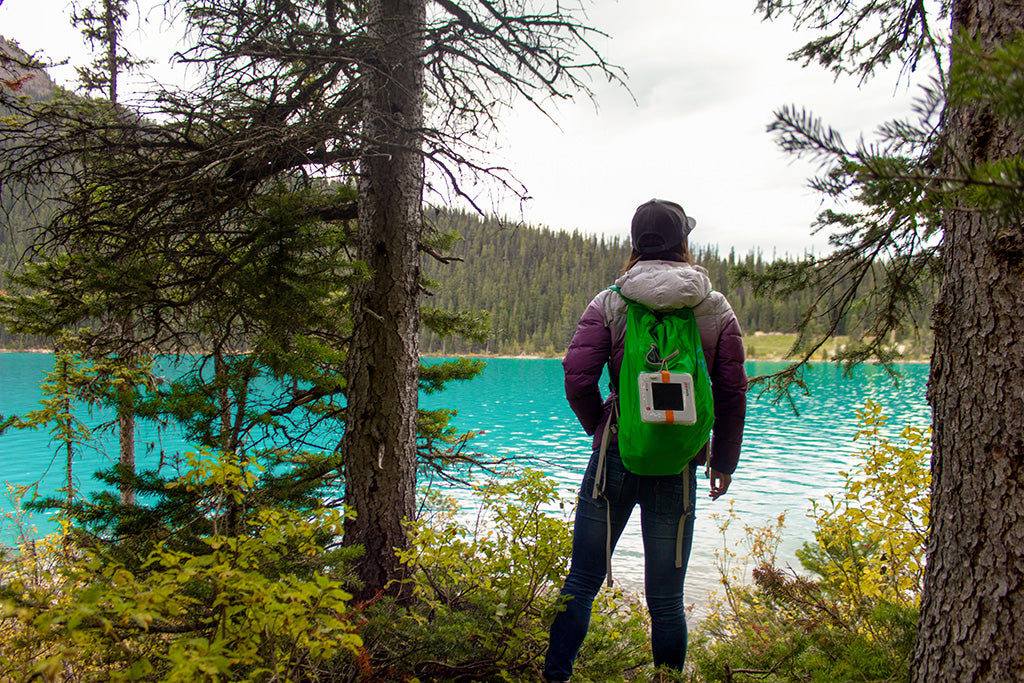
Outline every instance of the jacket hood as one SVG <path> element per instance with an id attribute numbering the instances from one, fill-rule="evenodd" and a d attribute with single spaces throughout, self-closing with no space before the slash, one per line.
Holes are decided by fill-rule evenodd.
<path id="1" fill-rule="evenodd" d="M 652 260 L 639 262 L 615 281 L 623 296 L 637 301 L 654 310 L 669 310 L 694 307 L 701 303 L 712 291 L 710 280 L 704 268 L 683 263 L 670 261 Z"/>

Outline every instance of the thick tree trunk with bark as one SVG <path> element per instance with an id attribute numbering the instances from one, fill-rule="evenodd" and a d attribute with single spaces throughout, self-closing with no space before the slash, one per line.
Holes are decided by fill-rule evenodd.
<path id="1" fill-rule="evenodd" d="M 364 134 L 367 143 L 360 162 L 358 254 L 373 274 L 354 289 L 353 312 L 354 325 L 348 369 L 346 428 L 342 443 L 345 471 L 346 503 L 356 516 L 345 523 L 345 544 L 362 544 L 366 551 L 359 564 L 359 575 L 365 585 L 361 597 L 371 597 L 400 575 L 394 549 L 409 547 L 404 521 L 414 516 L 416 476 L 416 424 L 418 400 L 419 244 L 424 173 L 420 137 L 423 118 L 422 32 L 425 19 L 425 0 L 373 0 L 368 3 L 371 38 L 376 47 L 364 73 Z M 400 595 L 402 588 L 392 583 L 388 592 Z"/>
<path id="2" fill-rule="evenodd" d="M 1001 223 L 967 206 L 960 206 L 945 215 L 944 276 L 935 316 L 936 338 L 929 391 L 934 418 L 931 527 L 920 623 L 911 677 L 915 683 L 998 682 L 1024 681 L 1024 314 L 1024 231 L 1019 219 L 1013 224 Z M 946 130 L 953 151 L 949 164 L 959 158 L 972 164 L 1020 153 L 1023 136 L 978 107 L 961 107 L 947 111 Z M 1024 27 L 1024 6 L 1017 2 L 985 0 L 959 0 L 953 3 L 953 33 L 965 29 L 988 47 L 1015 37 Z"/>

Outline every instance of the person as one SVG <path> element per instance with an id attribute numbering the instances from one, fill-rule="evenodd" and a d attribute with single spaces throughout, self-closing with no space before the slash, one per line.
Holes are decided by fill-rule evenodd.
<path id="1" fill-rule="evenodd" d="M 654 199 L 638 207 L 631 223 L 632 254 L 621 277 L 615 281 L 623 296 L 610 289 L 598 293 L 583 312 L 563 362 L 567 400 L 585 431 L 594 436 L 593 451 L 578 497 L 569 574 L 560 593 L 566 602 L 551 626 L 543 676 L 550 683 L 568 681 L 589 625 L 593 601 L 610 570 L 609 557 L 635 505 L 640 505 L 645 568 L 645 596 L 651 619 L 651 644 L 655 666 L 682 671 L 688 636 L 683 601 L 684 579 L 691 546 L 694 518 L 693 500 L 698 466 L 705 465 L 713 501 L 726 493 L 738 462 L 746 410 L 747 379 L 741 330 L 732 308 L 722 294 L 713 290 L 706 270 L 693 264 L 687 239 L 696 222 L 678 203 Z M 622 465 L 614 425 L 615 393 L 602 400 L 599 384 L 606 363 L 615 387 L 623 357 L 627 307 L 624 296 L 657 310 L 693 308 L 712 385 L 715 419 L 710 441 L 680 474 L 671 476 L 642 476 L 631 473 Z M 602 440 L 609 439 L 604 460 L 604 491 L 595 497 Z"/>

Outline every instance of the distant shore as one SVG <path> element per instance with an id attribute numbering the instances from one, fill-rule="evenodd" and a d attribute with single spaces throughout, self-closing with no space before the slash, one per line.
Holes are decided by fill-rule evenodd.
<path id="1" fill-rule="evenodd" d="M 492 359 L 527 360 L 550 360 L 563 358 L 564 353 L 559 355 L 529 354 L 512 355 L 502 354 L 452 354 L 448 355 L 434 354 L 421 355 L 421 358 L 460 358 L 485 360 Z M 745 360 L 749 362 L 797 362 L 797 359 L 772 356 L 767 357 L 746 357 Z M 929 364 L 931 359 L 902 359 L 893 361 L 893 364 Z M 837 361 L 830 359 L 825 359 L 815 358 L 808 361 L 810 363 L 832 363 Z M 869 360 L 865 363 L 876 363 L 876 360 Z"/>
<path id="2" fill-rule="evenodd" d="M 486 360 L 491 359 L 530 360 L 558 359 L 562 358 L 563 354 L 554 355 L 538 354 L 520 354 L 516 355 L 502 354 L 456 354 L 452 355 L 426 354 L 420 358 L 465 358 Z M 14 349 L 0 348 L 0 353 L 19 353 L 50 354 L 55 353 L 53 349 L 44 348 Z M 796 362 L 796 359 L 773 356 L 766 356 L 764 357 L 747 357 L 746 360 L 752 362 Z M 902 359 L 893 361 L 894 364 L 929 364 L 931 359 Z M 834 360 L 817 358 L 807 361 L 811 363 L 834 362 Z M 869 360 L 868 363 L 877 362 Z"/>

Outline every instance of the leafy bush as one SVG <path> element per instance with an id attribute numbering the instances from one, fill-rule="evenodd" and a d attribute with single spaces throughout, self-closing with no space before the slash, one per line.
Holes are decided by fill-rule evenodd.
<path id="1" fill-rule="evenodd" d="M 554 481 L 539 472 L 524 470 L 478 488 L 480 505 L 475 515 L 460 514 L 455 502 L 434 498 L 432 518 L 415 524 L 413 548 L 401 557 L 410 569 L 416 601 L 408 610 L 384 601 L 367 610 L 369 621 L 361 631 L 375 670 L 390 674 L 381 680 L 405 680 L 400 675 L 440 681 L 538 681 L 551 621 L 559 608 L 557 594 L 571 550 L 571 532 L 564 515 L 551 514 L 561 505 Z M 633 598 L 619 591 L 610 591 L 600 596 L 575 681 L 621 681 L 625 671 L 650 659 L 644 612 Z"/>
<path id="2" fill-rule="evenodd" d="M 826 505 L 812 500 L 812 513 L 817 521 L 816 541 L 805 545 L 797 554 L 803 565 L 822 577 L 840 594 L 858 602 L 879 599 L 906 607 L 916 607 L 923 580 L 924 559 L 929 507 L 930 470 L 930 430 L 906 426 L 895 443 L 880 432 L 888 421 L 877 403 L 869 402 L 857 414 L 862 427 L 854 438 L 866 444 L 859 454 L 863 460 L 854 471 L 844 474 L 844 493 L 839 497 L 826 495 Z"/>
<path id="3" fill-rule="evenodd" d="M 200 550 L 157 540 L 138 557 L 125 558 L 125 550 L 75 541 L 70 533 L 34 542 L 26 534 L 19 554 L 5 556 L 0 570 L 0 667 L 10 679 L 201 681 L 487 681 L 514 683 L 538 680 L 550 622 L 559 607 L 557 593 L 571 549 L 570 529 L 553 482 L 538 472 L 522 471 L 478 488 L 480 507 L 472 515 L 436 495 L 424 500 L 429 514 L 412 526 L 414 546 L 401 556 L 415 599 L 405 606 L 383 597 L 365 604 L 351 605 L 346 568 L 350 560 L 328 545 L 341 534 L 344 514 L 331 509 L 248 508 L 240 534 L 214 533 L 201 536 Z M 739 680 L 744 671 L 767 681 L 896 681 L 903 677 L 915 630 L 927 516 L 928 432 L 907 427 L 895 441 L 881 434 L 886 421 L 879 406 L 870 403 L 860 412 L 861 463 L 846 474 L 844 492 L 813 504 L 817 534 L 797 553 L 810 576 L 776 568 L 775 557 L 784 523 L 746 530 L 753 584 L 744 584 L 738 556 L 727 550 L 719 556 L 725 595 L 691 637 L 690 677 L 700 680 Z M 646 613 L 634 595 L 606 590 L 599 596 L 574 681 L 652 680 Z M 195 457 L 174 485 L 210 488 L 246 501 L 258 477 L 234 461 Z"/>
<path id="4" fill-rule="evenodd" d="M 815 541 L 804 544 L 797 556 L 810 576 L 775 567 L 774 556 L 783 523 L 769 529 L 746 529 L 755 566 L 752 585 L 737 580 L 739 573 L 731 564 L 736 556 L 728 551 L 719 559 L 725 593 L 691 639 L 691 665 L 702 680 L 741 680 L 740 673 L 768 682 L 903 681 L 916 630 L 918 601 L 924 557 L 928 507 L 930 445 L 928 431 L 907 426 L 895 441 L 880 432 L 887 422 L 880 405 L 870 402 L 858 414 L 862 426 L 855 439 L 864 443 L 857 466 L 844 475 L 844 493 L 826 497 L 824 503 L 812 501 L 812 514 L 816 521 Z"/>
<path id="5" fill-rule="evenodd" d="M 320 565 L 325 534 L 340 535 L 344 513 L 327 509 L 296 511 L 266 507 L 247 517 L 243 536 L 209 535 L 202 539 L 206 552 L 190 553 L 161 542 L 130 567 L 100 544 L 75 544 L 70 533 L 24 544 L 16 556 L 6 557 L 0 571 L 0 663 L 12 680 L 139 681 L 249 681 L 309 679 L 329 672 L 339 650 L 355 651 L 362 643 L 353 626 L 341 567 L 326 572 Z M 239 492 L 254 483 L 239 468 L 206 462 L 193 479 L 215 480 Z"/>
<path id="6" fill-rule="evenodd" d="M 202 553 L 160 541 L 143 557 L 123 558 L 124 551 L 73 542 L 70 532 L 23 544 L 18 554 L 5 557 L 0 571 L 0 667 L 11 680 L 139 681 L 421 681 L 466 681 L 537 682 L 551 620 L 560 607 L 557 595 L 571 549 L 571 533 L 554 482 L 539 472 L 523 470 L 478 488 L 480 507 L 471 515 L 433 493 L 424 502 L 431 513 L 412 526 L 414 546 L 399 557 L 408 569 L 414 600 L 403 606 L 384 596 L 364 604 L 352 604 L 346 590 L 348 557 L 326 566 L 323 558 L 336 556 L 323 540 L 341 535 L 344 514 L 328 509 L 297 511 L 271 507 L 249 511 L 243 535 L 214 534 L 201 537 Z M 646 612 L 635 597 L 618 590 L 601 593 L 574 681 L 642 681 L 650 663 Z M 191 470 L 175 485 L 221 487 L 225 496 L 241 496 L 258 483 L 253 472 L 232 462 L 193 457 Z"/>

